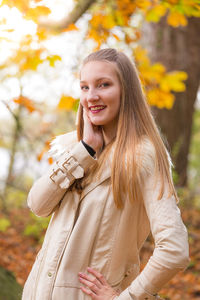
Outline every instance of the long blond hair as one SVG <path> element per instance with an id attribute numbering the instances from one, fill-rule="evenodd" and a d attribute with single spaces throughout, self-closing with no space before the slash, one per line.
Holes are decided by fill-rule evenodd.
<path id="1" fill-rule="evenodd" d="M 111 62 L 115 66 L 121 87 L 121 97 L 118 124 L 116 136 L 114 143 L 114 152 L 112 157 L 111 178 L 113 195 L 115 203 L 118 208 L 122 208 L 124 203 L 123 198 L 124 193 L 128 192 L 128 196 L 131 202 L 137 199 L 143 199 L 143 184 L 141 174 L 143 159 L 140 153 L 139 147 L 144 139 L 148 140 L 153 146 L 155 154 L 154 161 L 155 170 L 161 182 L 158 199 L 162 198 L 164 191 L 164 186 L 167 182 L 169 189 L 169 195 L 173 195 L 177 198 L 174 186 L 171 177 L 169 157 L 156 125 L 142 91 L 140 80 L 135 66 L 125 54 L 116 50 L 111 48 L 107 48 L 92 53 L 84 59 L 83 66 L 89 62 L 94 61 L 102 61 Z M 80 104 L 77 128 L 78 141 L 83 138 L 83 111 Z M 111 143 L 102 153 L 98 161 L 98 171 L 101 172 L 110 152 Z"/>

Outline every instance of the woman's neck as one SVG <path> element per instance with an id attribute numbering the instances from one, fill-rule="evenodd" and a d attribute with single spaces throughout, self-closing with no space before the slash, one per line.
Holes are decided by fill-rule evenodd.
<path id="1" fill-rule="evenodd" d="M 103 126 L 102 132 L 103 130 L 104 145 L 106 146 L 108 144 L 115 138 L 116 134 L 116 126 L 117 125 L 113 126 L 113 124 L 110 126 Z"/>

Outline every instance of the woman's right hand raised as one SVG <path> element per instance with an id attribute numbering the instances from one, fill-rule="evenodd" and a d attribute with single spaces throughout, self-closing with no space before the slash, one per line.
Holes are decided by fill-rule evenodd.
<path id="1" fill-rule="evenodd" d="M 84 128 L 83 133 L 83 141 L 91 147 L 98 153 L 101 149 L 103 146 L 103 135 L 101 126 L 97 126 L 91 123 L 91 122 L 84 107 L 83 109 Z"/>

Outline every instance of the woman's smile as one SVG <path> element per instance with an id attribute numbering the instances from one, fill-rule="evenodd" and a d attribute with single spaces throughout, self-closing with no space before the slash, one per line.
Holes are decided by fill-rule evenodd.
<path id="1" fill-rule="evenodd" d="M 98 105 L 94 105 L 96 106 L 90 106 L 89 109 L 91 112 L 95 114 L 100 112 L 106 108 L 106 106 Z"/>

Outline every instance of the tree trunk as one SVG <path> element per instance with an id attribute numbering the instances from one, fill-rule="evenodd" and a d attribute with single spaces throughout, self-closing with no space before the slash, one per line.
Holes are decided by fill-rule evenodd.
<path id="1" fill-rule="evenodd" d="M 153 108 L 153 112 L 158 125 L 168 142 L 172 155 L 176 171 L 178 175 L 178 185 L 183 186 L 187 185 L 187 175 L 188 157 L 191 138 L 194 106 L 200 81 L 200 39 L 198 38 L 200 30 L 200 18 L 188 18 L 188 26 L 184 27 L 174 28 L 168 25 L 165 18 L 162 18 L 160 22 L 156 24 L 147 24 L 144 28 L 145 46 L 149 51 L 150 57 L 153 62 L 159 61 L 165 65 L 168 71 L 177 70 L 185 71 L 188 75 L 188 79 L 186 82 L 186 91 L 182 93 L 175 93 L 175 97 L 176 99 L 172 110 Z"/>

